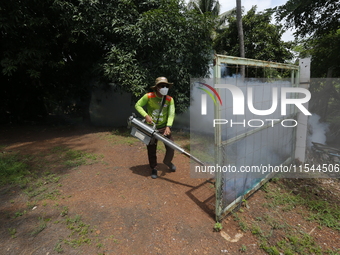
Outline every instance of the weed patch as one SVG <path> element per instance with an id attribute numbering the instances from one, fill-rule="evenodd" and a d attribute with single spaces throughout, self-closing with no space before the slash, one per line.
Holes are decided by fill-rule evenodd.
<path id="1" fill-rule="evenodd" d="M 0 154 L 0 186 L 10 185 L 15 186 L 19 186 L 30 199 L 34 198 L 36 200 L 49 199 L 54 200 L 60 195 L 60 191 L 57 189 L 61 176 L 56 175 L 56 169 L 64 168 L 69 169 L 82 165 L 91 164 L 98 162 L 98 156 L 96 155 L 77 150 L 73 150 L 66 147 L 59 146 L 55 146 L 45 153 L 42 153 L 34 156 L 15 153 Z"/>
<path id="2" fill-rule="evenodd" d="M 37 235 L 45 229 L 47 225 L 47 222 L 51 220 L 49 219 L 39 218 L 39 222 L 38 225 L 31 233 L 32 236 L 36 236 Z"/>
<path id="3" fill-rule="evenodd" d="M 66 217 L 66 219 L 62 222 L 57 222 L 60 223 L 64 223 L 71 232 L 68 236 L 68 237 L 60 239 L 56 244 L 53 249 L 59 253 L 63 252 L 63 244 L 69 245 L 70 246 L 74 248 L 78 247 L 84 244 L 91 244 L 92 240 L 91 234 L 94 230 L 90 229 L 90 225 L 83 222 L 80 215 L 76 215 L 73 217 Z M 66 211 L 64 207 L 63 212 Z"/>
<path id="4" fill-rule="evenodd" d="M 30 168 L 25 159 L 21 158 L 18 154 L 7 153 L 5 154 L 0 154 L 0 185 L 13 184 L 24 184 L 28 181 L 24 178 L 29 174 L 30 174 Z"/>
<path id="5" fill-rule="evenodd" d="M 276 185 L 272 189 L 266 190 L 266 197 L 269 201 L 263 205 L 270 208 L 281 206 L 281 211 L 289 211 L 297 207 L 303 207 L 307 209 L 309 213 L 308 212 L 307 220 L 314 221 L 320 224 L 320 226 L 325 226 L 331 228 L 335 230 L 340 231 L 340 209 L 337 204 L 333 204 L 317 196 L 313 195 L 315 193 L 311 190 L 306 188 L 294 188 L 295 194 L 291 191 L 287 191 L 282 184 L 268 184 L 271 185 Z"/>
<path id="6" fill-rule="evenodd" d="M 298 180 L 296 185 L 292 185 L 293 181 L 288 181 L 289 185 L 283 180 L 267 183 L 262 189 L 265 193 L 266 202 L 262 206 L 268 209 L 267 212 L 262 214 L 261 217 L 256 217 L 249 228 L 252 234 L 257 237 L 261 249 L 268 254 L 277 255 L 283 254 L 287 255 L 300 254 L 339 254 L 337 250 L 326 249 L 316 242 L 314 238 L 301 227 L 300 224 L 295 225 L 291 222 L 285 219 L 282 215 L 291 213 L 291 211 L 298 212 L 303 219 L 317 223 L 322 227 L 323 226 L 340 232 L 339 218 L 340 218 L 339 206 L 323 198 L 320 192 L 315 192 L 315 186 L 311 185 L 299 185 Z M 234 219 L 238 221 L 240 228 L 245 231 L 247 224 L 247 220 L 242 218 L 242 214 L 234 214 Z"/>
<path id="7" fill-rule="evenodd" d="M 107 141 L 111 144 L 116 145 L 127 145 L 131 146 L 137 143 L 142 143 L 137 139 L 131 136 L 130 134 L 130 130 L 121 128 L 122 129 L 115 129 L 109 134 L 105 134 L 103 137 L 101 134 L 100 139 L 102 139 Z"/>
<path id="8" fill-rule="evenodd" d="M 16 238 L 16 234 L 17 232 L 15 228 L 8 228 L 8 231 L 11 237 L 12 238 Z"/>
<path id="9" fill-rule="evenodd" d="M 10 190 L 18 186 L 26 196 L 28 200 L 26 203 L 28 209 L 19 211 L 7 216 L 10 218 L 15 219 L 23 216 L 29 213 L 37 205 L 39 200 L 55 200 L 62 194 L 58 188 L 61 187 L 60 181 L 62 177 L 58 173 L 62 170 L 70 169 L 84 165 L 97 163 L 99 156 L 78 150 L 74 150 L 61 146 L 57 146 L 38 154 L 32 155 L 27 155 L 20 153 L 12 153 L 0 154 L 0 186 L 9 186 L 2 191 Z M 77 215 L 73 218 L 67 217 L 69 208 L 65 206 L 61 208 L 60 216 L 65 217 L 63 222 L 61 219 L 58 223 L 64 223 L 71 234 L 66 238 L 59 240 L 54 247 L 54 251 L 61 254 L 64 250 L 62 246 L 66 244 L 73 247 L 77 247 L 83 244 L 88 244 L 92 242 L 89 236 L 92 231 L 89 225 L 81 221 L 81 217 Z M 47 223 L 52 219 L 46 219 L 39 217 L 36 225 L 29 233 L 30 236 L 34 237 L 45 230 L 48 226 Z M 16 238 L 17 232 L 16 228 L 9 228 L 8 232 L 11 238 Z M 11 200 L 11 204 L 15 204 L 16 200 Z M 46 206 L 46 201 L 41 205 Z"/>

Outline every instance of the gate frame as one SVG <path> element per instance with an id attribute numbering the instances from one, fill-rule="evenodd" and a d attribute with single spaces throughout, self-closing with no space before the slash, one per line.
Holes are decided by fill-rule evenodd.
<path id="1" fill-rule="evenodd" d="M 310 76 L 310 58 L 302 59 L 299 60 L 299 65 L 288 64 L 251 59 L 215 54 L 214 61 L 213 71 L 214 85 L 218 82 L 221 77 L 221 64 L 231 64 L 243 66 L 251 66 L 268 68 L 285 69 L 291 70 L 291 82 L 293 87 L 300 87 L 309 88 Z M 274 173 L 268 175 L 244 195 L 237 198 L 225 208 L 222 208 L 222 172 L 216 172 L 215 191 L 216 198 L 215 207 L 215 211 L 216 221 L 219 222 L 230 212 L 237 207 L 238 204 L 244 199 L 250 196 L 260 188 L 264 184 L 273 177 Z M 305 158 L 307 135 L 307 126 L 308 116 L 306 116 L 300 112 L 297 113 L 295 108 L 298 125 L 295 132 L 296 141 L 294 145 L 294 151 L 292 155 L 301 162 L 305 162 Z M 216 125 L 214 129 L 215 149 L 215 158 L 216 164 L 222 165 L 222 146 L 236 141 L 241 139 L 247 135 L 262 130 L 261 128 L 247 132 L 227 140 L 228 141 L 222 141 L 221 125 Z M 214 119 L 220 119 L 220 108 L 219 104 L 215 104 L 214 109 Z M 281 164 L 290 164 L 294 159 L 290 157 Z M 218 94 L 220 89 L 216 88 Z M 308 108 L 308 104 L 307 102 L 306 108 Z"/>

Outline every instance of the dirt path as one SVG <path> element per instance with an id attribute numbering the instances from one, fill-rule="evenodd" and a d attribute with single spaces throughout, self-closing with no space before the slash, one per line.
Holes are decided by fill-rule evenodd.
<path id="1" fill-rule="evenodd" d="M 242 231 L 237 221 L 229 217 L 224 222 L 223 234 L 214 231 L 214 187 L 208 180 L 190 178 L 188 158 L 176 152 L 174 161 L 178 170 L 172 174 L 163 164 L 159 164 L 159 179 L 151 179 L 146 156 L 146 147 L 140 142 L 124 142 L 124 138 L 112 140 L 111 130 L 103 128 L 77 127 L 68 128 L 60 127 L 48 128 L 47 127 L 1 128 L 0 145 L 6 145 L 6 150 L 36 155 L 56 146 L 63 146 L 101 156 L 99 162 L 66 170 L 60 169 L 58 173 L 61 177 L 58 183 L 59 195 L 54 199 L 46 199 L 35 202 L 34 207 L 28 207 L 28 203 L 33 202 L 18 188 L 10 188 L 2 189 L 0 195 L 0 223 L 2 227 L 0 233 L 0 254 L 125 254 L 266 254 L 259 246 L 257 239 L 250 231 Z M 264 191 L 258 191 L 248 202 L 248 206 L 259 215 L 261 214 L 260 202 L 264 200 Z M 38 234 L 31 234 L 40 224 L 44 227 Z M 160 150 L 159 155 L 161 161 L 164 152 Z M 246 244 L 246 252 L 239 249 Z M 20 212 L 23 212 L 19 217 L 12 217 Z"/>

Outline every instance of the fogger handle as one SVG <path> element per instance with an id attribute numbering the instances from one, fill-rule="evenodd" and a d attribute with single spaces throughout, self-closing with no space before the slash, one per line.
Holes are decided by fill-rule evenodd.
<path id="1" fill-rule="evenodd" d="M 153 125 L 153 129 L 156 130 L 156 123 L 152 122 L 150 123 Z M 144 123 L 147 121 L 144 119 L 141 121 Z"/>

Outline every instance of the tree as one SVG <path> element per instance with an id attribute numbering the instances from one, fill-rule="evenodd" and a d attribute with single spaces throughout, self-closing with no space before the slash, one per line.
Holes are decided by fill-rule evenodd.
<path id="1" fill-rule="evenodd" d="M 188 4 L 189 9 L 193 9 L 197 11 L 202 14 L 205 14 L 210 13 L 215 16 L 218 16 L 220 13 L 220 5 L 219 1 L 213 0 L 190 0 Z"/>
<path id="2" fill-rule="evenodd" d="M 339 77 L 340 73 L 340 55 L 336 53 L 340 51 L 340 2 L 336 0 L 290 0 L 286 4 L 276 8 L 276 17 L 277 21 L 284 21 L 285 28 L 293 28 L 296 30 L 295 35 L 298 38 L 302 38 L 300 47 L 302 48 L 301 57 L 311 57 L 311 77 L 318 78 L 326 78 Z M 312 97 L 310 105 L 312 111 L 320 115 L 322 120 L 335 123 L 332 128 L 337 130 L 340 135 L 340 119 L 338 118 L 340 106 L 340 86 L 338 80 L 319 80 L 313 79 L 311 85 L 310 89 L 312 93 Z"/>
<path id="3" fill-rule="evenodd" d="M 87 114 L 91 90 L 94 85 L 112 82 L 124 90 L 138 96 L 146 92 L 154 82 L 155 77 L 163 75 L 175 82 L 173 93 L 176 97 L 177 110 L 181 111 L 189 105 L 189 80 L 191 76 L 205 76 L 208 70 L 208 63 L 211 58 L 211 44 L 208 39 L 212 24 L 209 18 L 203 18 L 193 11 L 188 10 L 180 0 L 143 1 L 133 0 L 105 0 L 101 1 L 91 0 L 42 0 L 26 1 L 14 0 L 1 2 L 0 7 L 1 48 L 0 57 L 1 68 L 0 81 L 1 92 L 0 99 L 0 114 L 2 120 L 7 118 L 23 120 L 50 113 L 67 113 L 78 112 L 83 116 Z"/>
<path id="4" fill-rule="evenodd" d="M 293 57 L 290 51 L 292 45 L 293 44 L 281 41 L 281 37 L 284 31 L 283 31 L 281 26 L 272 24 L 270 23 L 272 14 L 272 12 L 268 11 L 256 13 L 256 6 L 253 6 L 243 17 L 243 24 L 245 44 L 245 55 L 249 58 L 268 61 L 279 62 L 285 62 Z M 235 11 L 228 17 L 228 26 L 220 31 L 214 43 L 214 48 L 217 53 L 232 56 L 240 56 L 238 35 L 238 31 L 236 21 L 236 12 Z"/>
<path id="5" fill-rule="evenodd" d="M 216 34 L 216 30 L 218 29 L 225 24 L 225 22 L 229 13 L 230 12 L 226 12 L 222 14 L 220 14 L 220 6 L 221 8 L 219 1 L 213 0 L 190 0 L 188 4 L 188 9 L 193 10 L 202 15 L 207 17 L 209 24 L 213 19 L 213 24 L 211 27 L 211 37 L 212 41 L 215 38 Z"/>
<path id="6" fill-rule="evenodd" d="M 335 32 L 331 32 L 328 34 L 318 38 L 310 38 L 300 41 L 300 57 L 307 57 L 312 56 L 311 76 L 315 78 L 323 78 L 340 77 L 340 62 L 339 55 L 333 53 L 339 52 L 340 48 L 340 29 Z"/>
<path id="7" fill-rule="evenodd" d="M 337 0 L 289 0 L 283 5 L 275 8 L 276 12 L 276 20 L 285 22 L 285 28 L 292 28 L 296 29 L 295 35 L 301 37 L 312 36 L 319 37 L 327 34 L 331 31 L 336 31 L 340 26 L 340 2 Z"/>
<path id="8" fill-rule="evenodd" d="M 118 42 L 110 47 L 103 65 L 104 75 L 127 91 L 138 97 L 147 90 L 154 83 L 155 77 L 164 76 L 175 83 L 172 92 L 176 99 L 176 111 L 180 112 L 186 110 L 190 102 L 190 77 L 197 77 L 206 76 L 208 72 L 208 65 L 212 58 L 211 51 L 211 44 L 209 36 L 213 22 L 211 18 L 197 14 L 194 10 L 189 10 L 178 1 L 158 1 L 157 9 L 155 7 L 143 12 L 130 23 L 126 22 L 121 26 L 115 30 L 118 36 L 123 38 Z"/>
<path id="9" fill-rule="evenodd" d="M 321 121 L 328 121 L 337 125 L 340 126 L 339 112 L 340 106 L 340 83 L 339 79 L 316 79 L 319 78 L 325 78 L 340 77 L 340 63 L 338 54 L 333 54 L 340 51 L 340 29 L 335 33 L 332 32 L 329 34 L 319 38 L 310 38 L 303 41 L 300 45 L 300 58 L 312 56 L 311 69 L 311 76 L 313 77 L 310 89 L 312 94 L 312 98 L 309 105 L 311 111 L 321 116 Z M 338 132 L 340 133 L 340 128 Z"/>
<path id="10" fill-rule="evenodd" d="M 78 24 L 74 17 L 78 6 L 66 1 L 54 1 L 48 0 L 24 1 L 15 0 L 2 2 L 0 6 L 1 18 L 1 73 L 0 77 L 2 90 L 0 104 L 2 121 L 21 121 L 27 119 L 40 119 L 50 112 L 57 113 L 75 113 L 86 114 L 86 105 L 89 101 L 88 82 L 91 78 L 91 71 L 92 66 L 103 52 L 93 41 L 87 40 L 86 35 L 79 32 Z"/>
<path id="11" fill-rule="evenodd" d="M 339 27 L 340 29 L 340 2 L 337 0 L 318 0 L 314 1 L 310 0 L 290 0 L 284 5 L 280 6 L 275 9 L 277 21 L 284 21 L 285 27 L 288 28 L 293 28 L 296 30 L 295 35 L 306 40 L 303 41 L 305 50 L 304 55 L 308 51 L 312 54 L 314 61 L 312 61 L 312 75 L 319 75 L 316 77 L 321 77 L 325 76 L 330 77 L 339 67 L 338 63 L 340 62 L 339 54 L 332 54 L 338 50 L 337 42 Z M 323 73 L 320 73 L 321 69 Z"/>

